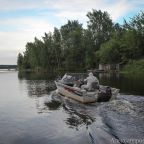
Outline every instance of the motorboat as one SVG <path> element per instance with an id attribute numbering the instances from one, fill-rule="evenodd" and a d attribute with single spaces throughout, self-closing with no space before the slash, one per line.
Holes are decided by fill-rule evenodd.
<path id="1" fill-rule="evenodd" d="M 82 89 L 81 87 L 75 86 L 74 81 L 78 80 L 75 78 L 77 77 L 73 77 L 75 76 L 71 74 L 71 75 L 69 74 L 67 78 L 65 77 L 67 76 L 65 76 L 61 79 L 60 80 L 56 80 L 55 83 L 57 88 L 57 92 L 62 95 L 66 97 L 68 97 L 75 100 L 80 102 L 83 103 L 89 103 L 98 102 L 109 101 L 110 99 L 114 99 L 119 93 L 119 89 L 115 88 L 114 88 L 107 86 L 100 85 L 99 88 L 95 87 L 91 90 Z M 65 80 L 64 80 L 65 78 L 67 79 Z"/>

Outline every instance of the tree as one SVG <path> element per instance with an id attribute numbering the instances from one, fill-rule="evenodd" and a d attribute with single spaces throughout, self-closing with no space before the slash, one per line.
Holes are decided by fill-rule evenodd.
<path id="1" fill-rule="evenodd" d="M 42 37 L 44 42 L 44 46 L 45 56 L 46 68 L 51 69 L 53 69 L 54 65 L 55 67 L 54 62 L 55 60 L 53 48 L 53 38 L 52 33 L 48 32 L 50 33 L 45 33 L 45 35 L 46 36 Z"/>
<path id="2" fill-rule="evenodd" d="M 85 68 L 94 68 L 98 62 L 95 56 L 95 49 L 94 51 L 95 44 L 93 40 L 92 32 L 88 30 L 85 30 L 84 33 L 84 41 L 83 39 L 84 43 L 84 51 L 83 55 L 85 55 L 85 60 L 84 58 L 85 64 Z"/>
<path id="3" fill-rule="evenodd" d="M 23 56 L 20 52 L 18 55 L 17 61 L 18 69 L 22 69 L 23 67 Z"/>
<path id="4" fill-rule="evenodd" d="M 124 27 L 124 28 L 128 31 L 124 34 L 129 36 L 127 36 L 128 40 L 126 40 L 127 42 L 130 41 L 134 44 L 132 45 L 131 50 L 133 46 L 133 49 L 135 49 L 134 52 L 136 49 L 136 56 L 133 57 L 135 58 L 139 57 L 143 55 L 144 55 L 144 13 L 142 10 L 140 13 L 132 18 L 131 19 L 131 20 L 128 24 L 125 20 Z"/>
<path id="5" fill-rule="evenodd" d="M 56 54 L 54 54 L 56 61 L 57 64 L 56 64 L 58 68 L 60 68 L 62 61 L 61 63 L 62 59 L 62 55 L 61 40 L 61 34 L 59 30 L 60 29 L 54 28 L 53 37 L 53 42 L 54 48 L 53 46 L 54 52 Z"/>
<path id="6" fill-rule="evenodd" d="M 96 53 L 99 58 L 100 62 L 103 63 L 110 63 L 112 64 L 121 62 L 121 58 L 120 47 L 120 43 L 114 39 L 112 39 L 107 42 L 101 45 L 101 47 L 99 51 L 96 52 L 98 53 Z"/>
<path id="7" fill-rule="evenodd" d="M 110 18 L 109 14 L 106 12 L 104 11 L 103 13 L 101 10 L 97 11 L 98 10 L 93 10 L 92 12 L 88 12 L 87 17 L 89 18 L 88 25 L 88 30 L 92 32 L 93 39 L 95 43 L 95 50 L 98 50 L 99 49 L 101 44 L 109 40 L 110 38 L 111 33 L 113 29 L 113 24 L 111 19 Z"/>
<path id="8" fill-rule="evenodd" d="M 68 23 L 62 26 L 60 30 L 62 38 L 62 42 L 63 58 L 63 64 L 66 68 L 70 69 L 83 67 L 82 66 L 84 65 L 82 51 L 83 53 L 83 37 L 82 39 L 83 35 L 83 29 L 81 23 L 80 25 L 78 21 L 68 21 Z"/>
<path id="9" fill-rule="evenodd" d="M 26 48 L 24 53 L 18 55 L 17 63 L 19 68 L 28 69 L 53 69 L 62 68 L 69 69 L 94 68 L 97 66 L 99 62 L 104 63 L 112 63 L 127 62 L 131 59 L 136 59 L 143 58 L 144 54 L 144 12 L 142 12 L 132 18 L 130 22 L 125 22 L 123 26 L 122 26 L 117 23 L 113 24 L 111 19 L 109 13 L 95 10 L 91 10 L 93 11 L 86 14 L 89 19 L 88 24 L 88 29 L 83 29 L 81 24 L 76 20 L 70 21 L 70 20 L 64 25 L 60 29 L 54 28 L 54 32 L 45 33 L 41 40 L 37 38 L 34 39 L 34 42 L 29 42 L 26 44 Z"/>

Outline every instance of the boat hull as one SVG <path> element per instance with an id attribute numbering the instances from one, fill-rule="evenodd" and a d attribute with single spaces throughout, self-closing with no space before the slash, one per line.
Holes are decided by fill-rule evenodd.
<path id="1" fill-rule="evenodd" d="M 58 93 L 60 93 L 62 95 L 78 101 L 82 103 L 92 103 L 97 101 L 97 94 L 96 92 L 91 94 L 92 95 L 88 95 L 85 90 L 81 90 L 77 88 L 71 87 L 63 84 L 59 82 L 55 82 L 55 83 L 57 87 Z"/>
<path id="2" fill-rule="evenodd" d="M 115 99 L 116 97 L 119 93 L 119 89 L 113 88 L 111 88 L 112 92 L 112 94 L 107 100 L 106 93 L 104 97 L 102 97 L 102 92 L 101 92 L 98 90 L 97 90 L 93 92 L 89 92 L 85 90 L 83 90 L 77 87 L 72 87 L 64 84 L 60 82 L 55 81 L 55 85 L 56 83 L 58 93 L 60 93 L 62 95 L 70 98 L 73 99 L 82 103 L 93 103 L 99 101 L 97 102 L 109 101 L 111 99 Z M 101 84 L 100 88 L 103 92 L 104 90 L 104 88 L 105 90 L 107 86 L 102 86 Z"/>

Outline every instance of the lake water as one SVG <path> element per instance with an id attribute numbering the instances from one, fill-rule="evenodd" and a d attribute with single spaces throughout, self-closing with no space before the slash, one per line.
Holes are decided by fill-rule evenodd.
<path id="1" fill-rule="evenodd" d="M 111 101 L 103 103 L 97 103 L 84 105 L 70 99 L 56 95 L 55 91 L 55 87 L 54 80 L 58 77 L 52 73 L 48 73 L 47 75 L 28 73 L 8 72 L 0 72 L 0 144 L 82 144 L 107 144 L 118 143 L 129 144 L 133 143 L 144 144 L 144 87 L 143 80 L 144 82 L 144 77 L 117 75 L 119 74 L 101 74 L 98 76 L 101 84 L 109 85 L 116 87 L 120 89 L 120 94 L 116 100 Z"/>

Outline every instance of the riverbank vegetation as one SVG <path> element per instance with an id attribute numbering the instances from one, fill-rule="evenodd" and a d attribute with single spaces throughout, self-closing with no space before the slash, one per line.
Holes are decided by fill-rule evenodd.
<path id="1" fill-rule="evenodd" d="M 127 65 L 125 65 L 122 71 L 122 73 L 129 74 L 144 74 L 144 59 L 139 59 L 141 60 L 133 60 L 129 61 Z"/>
<path id="2" fill-rule="evenodd" d="M 128 22 L 124 19 L 124 24 L 122 25 L 113 22 L 110 16 L 107 12 L 99 10 L 93 10 L 87 13 L 88 20 L 87 24 L 87 28 L 83 28 L 81 23 L 76 20 L 70 20 L 64 25 L 59 28 L 54 28 L 53 34 L 52 32 L 45 33 L 43 37 L 39 39 L 35 37 L 34 42 L 27 42 L 25 51 L 23 54 L 19 53 L 17 63 L 20 70 L 22 69 L 41 70 L 45 70 L 54 69 L 52 70 L 61 69 L 72 70 L 81 69 L 96 68 L 99 63 L 108 64 L 120 63 L 121 64 L 128 64 L 128 68 L 131 65 L 131 69 L 136 69 L 132 65 L 137 65 L 136 60 L 140 59 L 144 57 L 144 12 L 141 12 L 135 16 Z M 143 62 L 137 63 L 141 65 L 141 63 L 144 65 Z M 133 63 L 130 62 L 133 61 Z"/>
<path id="3" fill-rule="evenodd" d="M 17 69 L 17 65 L 0 65 L 0 69 Z"/>

